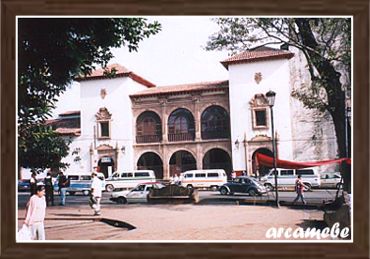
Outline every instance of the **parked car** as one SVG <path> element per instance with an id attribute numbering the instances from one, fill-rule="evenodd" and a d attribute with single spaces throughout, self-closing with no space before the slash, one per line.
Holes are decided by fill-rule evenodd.
<path id="1" fill-rule="evenodd" d="M 121 204 L 132 203 L 140 203 L 145 202 L 143 203 L 149 202 L 147 198 L 150 191 L 152 188 L 159 189 L 164 187 L 163 183 L 157 182 L 149 182 L 147 183 L 139 184 L 134 189 L 125 187 L 123 188 L 117 188 L 113 190 L 110 200 Z"/>
<path id="2" fill-rule="evenodd" d="M 155 174 L 153 170 L 132 170 L 134 171 L 129 171 L 117 172 L 113 173 L 110 177 L 105 180 L 106 185 L 105 186 L 105 190 L 110 192 L 117 188 L 133 188 L 139 184 L 142 183 L 148 182 L 152 182 L 156 181 Z"/>
<path id="3" fill-rule="evenodd" d="M 341 182 L 341 177 L 340 173 L 336 172 L 334 173 L 322 173 L 321 176 L 321 183 L 320 187 L 325 188 L 334 188 L 338 189 L 341 185 L 340 180 Z"/>
<path id="4" fill-rule="evenodd" d="M 254 179 L 250 177 L 246 176 L 239 176 L 234 179 L 234 180 L 227 183 L 222 186 L 219 190 L 222 196 L 223 195 L 228 195 L 226 194 L 232 195 L 235 193 L 247 193 L 251 196 L 260 195 L 267 193 L 267 189 L 264 186 Z"/>
<path id="5" fill-rule="evenodd" d="M 18 180 L 18 191 L 30 191 L 30 180 L 22 179 L 23 180 Z"/>
<path id="6" fill-rule="evenodd" d="M 67 177 L 70 182 L 70 186 L 68 187 L 67 188 L 67 192 L 69 195 L 73 195 L 77 193 L 81 193 L 86 196 L 89 195 L 92 181 L 91 174 L 85 174 L 87 173 L 83 174 L 69 175 Z M 98 177 L 102 182 L 102 188 L 104 191 L 105 185 L 105 179 L 104 174 L 100 173 L 98 173 Z M 55 180 L 54 181 L 54 191 L 59 191 L 59 188 L 57 179 Z"/>
<path id="7" fill-rule="evenodd" d="M 315 168 L 295 169 L 283 169 L 277 168 L 277 177 L 278 187 L 290 187 L 294 189 L 296 180 L 298 175 L 301 175 L 303 183 L 308 187 L 308 190 L 311 190 L 312 187 L 319 187 L 321 182 L 320 181 L 320 176 Z M 269 173 L 265 176 L 260 179 L 268 189 L 272 190 L 275 185 L 275 176 L 272 168 Z"/>
<path id="8" fill-rule="evenodd" d="M 227 177 L 226 172 L 222 169 L 204 169 L 202 170 L 192 170 L 181 173 L 180 178 L 180 182 L 181 186 L 189 188 L 212 188 L 210 189 L 216 190 L 221 186 L 227 182 Z"/>

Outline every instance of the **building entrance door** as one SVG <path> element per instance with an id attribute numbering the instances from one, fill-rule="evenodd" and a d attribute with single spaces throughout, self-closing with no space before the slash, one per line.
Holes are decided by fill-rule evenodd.
<path id="1" fill-rule="evenodd" d="M 105 178 L 107 178 L 113 173 L 115 169 L 114 168 L 114 162 L 113 158 L 107 156 L 103 156 L 105 157 L 100 158 L 98 162 L 98 165 L 100 169 L 100 172 L 104 174 Z"/>

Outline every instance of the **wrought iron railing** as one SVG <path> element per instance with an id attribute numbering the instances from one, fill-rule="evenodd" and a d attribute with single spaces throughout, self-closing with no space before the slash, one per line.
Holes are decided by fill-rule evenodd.
<path id="1" fill-rule="evenodd" d="M 168 141 L 172 142 L 177 141 L 183 141 L 194 140 L 195 138 L 195 134 L 193 133 L 177 133 L 173 134 L 168 134 Z"/>
<path id="2" fill-rule="evenodd" d="M 136 136 L 136 142 L 139 143 L 146 143 L 161 142 L 162 140 L 162 135 L 145 135 L 141 136 Z"/>

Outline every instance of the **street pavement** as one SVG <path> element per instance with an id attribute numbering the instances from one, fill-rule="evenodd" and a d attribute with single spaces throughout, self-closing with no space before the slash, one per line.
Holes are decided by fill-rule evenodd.
<path id="1" fill-rule="evenodd" d="M 251 197 L 246 194 L 222 195 L 217 191 L 205 191 L 199 190 L 200 200 L 200 204 L 225 205 L 234 205 L 237 203 L 273 203 L 275 200 L 275 192 L 273 191 L 261 196 Z M 335 200 L 336 190 L 334 189 L 313 189 L 312 191 L 303 193 L 308 206 L 319 206 L 325 201 Z M 67 195 L 66 201 L 69 206 L 76 206 L 86 204 L 88 203 L 88 197 L 81 194 L 75 195 Z M 290 205 L 296 196 L 296 193 L 292 191 L 279 191 L 278 196 L 282 205 Z M 18 209 L 24 208 L 30 195 L 26 192 L 20 192 L 18 195 Z M 122 206 L 109 200 L 111 193 L 107 192 L 103 192 L 102 204 L 109 207 Z M 57 206 L 60 202 L 59 195 L 55 194 L 55 203 Z M 299 205 L 300 201 L 296 204 Z"/>
<path id="2" fill-rule="evenodd" d="M 323 211 L 318 208 L 323 201 L 334 200 L 336 190 L 314 190 L 305 194 L 308 205 L 291 206 L 291 202 L 296 197 L 294 192 L 280 191 L 279 196 L 282 206 L 278 210 L 274 205 L 274 192 L 267 195 L 252 197 L 240 194 L 229 196 L 223 196 L 214 191 L 200 191 L 200 202 L 196 204 L 117 204 L 109 200 L 110 193 L 104 192 L 102 202 L 102 216 L 93 216 L 93 211 L 88 205 L 88 196 L 79 195 L 67 196 L 66 206 L 59 206 L 59 195 L 55 196 L 55 206 L 49 206 L 46 210 L 45 228 L 47 240 L 60 241 L 64 240 L 73 241 L 105 240 L 128 241 L 169 241 L 183 240 L 187 241 L 208 240 L 266 240 L 266 231 L 272 227 L 289 227 L 293 229 L 299 227 L 324 227 L 323 216 Z M 29 197 L 29 193 L 18 193 L 18 229 L 23 225 L 26 203 Z"/>

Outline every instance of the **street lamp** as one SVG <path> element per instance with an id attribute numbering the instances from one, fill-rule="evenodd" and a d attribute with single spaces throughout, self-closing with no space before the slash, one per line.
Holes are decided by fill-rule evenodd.
<path id="1" fill-rule="evenodd" d="M 270 90 L 266 93 L 267 101 L 268 99 L 268 104 L 270 108 L 271 120 L 271 130 L 272 138 L 273 158 L 273 166 L 274 170 L 275 188 L 275 194 L 276 204 L 277 208 L 279 208 L 278 189 L 277 179 L 276 160 L 276 147 L 274 130 L 274 126 L 273 109 L 273 105 L 274 107 L 276 93 Z"/>

